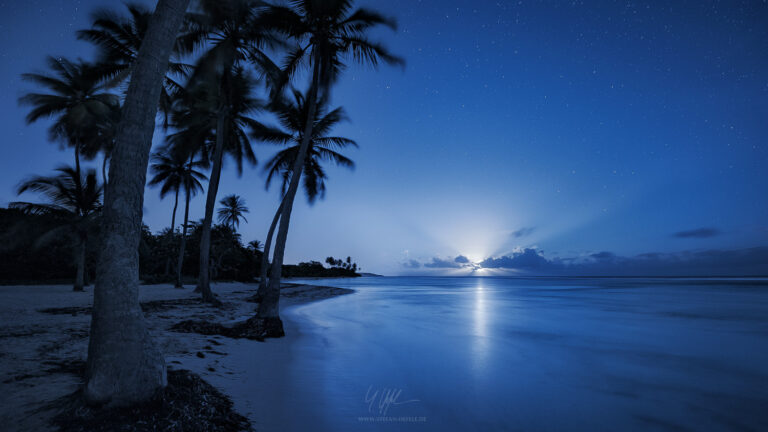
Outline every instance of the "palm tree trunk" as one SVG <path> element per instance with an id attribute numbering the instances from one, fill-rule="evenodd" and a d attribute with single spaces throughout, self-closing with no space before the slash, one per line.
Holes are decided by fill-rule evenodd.
<path id="1" fill-rule="evenodd" d="M 76 276 L 75 283 L 73 287 L 73 291 L 84 291 L 85 257 L 86 259 L 86 240 L 83 235 L 80 235 L 79 238 L 75 253 L 76 269 Z"/>
<path id="2" fill-rule="evenodd" d="M 274 233 L 282 210 L 283 202 L 282 200 L 272 220 L 264 246 L 264 250 L 262 256 L 260 270 L 260 277 L 259 284 L 255 299 L 260 302 L 266 293 L 267 285 L 267 278 L 269 262 L 269 254 Z"/>
<path id="3" fill-rule="evenodd" d="M 175 228 L 175 221 L 178 204 L 179 192 L 179 188 L 177 188 L 175 192 L 175 200 L 173 209 L 172 214 L 172 222 L 170 227 L 170 231 L 171 235 L 174 232 Z"/>
<path id="4" fill-rule="evenodd" d="M 168 240 L 172 240 L 175 228 L 175 221 L 178 204 L 179 192 L 179 187 L 175 191 L 175 200 L 173 209 L 172 214 L 172 222 L 170 226 L 170 229 L 168 233 Z M 165 274 L 166 276 L 170 275 L 170 268 L 172 259 L 170 255 L 166 258 L 166 263 Z"/>
<path id="5" fill-rule="evenodd" d="M 74 146 L 75 152 L 75 164 L 77 176 L 77 180 L 79 184 L 81 177 L 81 173 L 80 152 L 80 147 L 79 143 L 76 142 Z"/>
<path id="6" fill-rule="evenodd" d="M 102 173 L 103 183 L 106 188 L 107 180 L 108 182 L 107 175 L 107 169 L 108 159 L 109 161 L 107 154 L 105 153 L 103 157 L 102 166 Z"/>
<path id="7" fill-rule="evenodd" d="M 182 277 L 182 272 L 185 248 L 186 242 L 186 238 L 189 215 L 189 209 L 191 196 L 191 191 L 187 188 L 186 195 L 185 212 L 184 217 L 184 221 L 182 229 L 182 235 L 181 239 L 179 252 L 177 270 L 177 276 L 175 286 L 177 288 L 183 288 Z"/>
<path id="8" fill-rule="evenodd" d="M 291 181 L 283 199 L 279 225 L 269 280 L 265 294 L 262 298 L 257 311 L 257 316 L 265 320 L 265 327 L 278 330 L 276 336 L 282 335 L 282 323 L 279 317 L 279 303 L 282 266 L 293 204 L 298 188 L 312 134 L 316 110 L 319 80 L 319 62 L 315 60 L 309 99 L 308 114 L 301 145 L 292 169 Z"/>
<path id="9" fill-rule="evenodd" d="M 217 120 L 216 141 L 214 152 L 214 160 L 208 187 L 205 214 L 202 228 L 200 246 L 200 261 L 197 291 L 201 292 L 203 301 L 217 304 L 221 303 L 214 296 L 210 288 L 210 257 L 211 227 L 213 215 L 220 179 L 225 135 L 224 131 L 225 123 L 225 116 L 222 110 L 219 115 Z"/>
<path id="10" fill-rule="evenodd" d="M 115 147 L 110 162 L 110 179 L 102 214 L 102 234 L 99 264 L 97 268 L 84 391 L 84 397 L 90 403 L 111 406 L 124 406 L 148 400 L 167 383 L 164 357 L 153 341 L 146 327 L 138 298 L 138 251 L 142 222 L 143 198 L 146 181 L 146 175 L 162 81 L 174 42 L 190 0 L 159 0 L 132 68 L 131 79 L 123 107 L 123 115 L 117 130 Z"/>

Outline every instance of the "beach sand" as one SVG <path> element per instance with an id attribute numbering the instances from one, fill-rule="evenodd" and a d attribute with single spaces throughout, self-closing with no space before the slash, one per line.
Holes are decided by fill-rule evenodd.
<path id="1" fill-rule="evenodd" d="M 0 385 L 0 424 L 4 430 L 25 431 L 54 430 L 48 423 L 56 412 L 47 405 L 75 391 L 82 382 L 79 373 L 87 352 L 92 286 L 84 293 L 73 292 L 70 286 L 57 285 L 53 286 L 0 286 Z M 191 285 L 182 290 L 168 285 L 140 286 L 140 297 L 149 329 L 165 354 L 167 366 L 176 369 L 187 369 L 197 374 L 233 399 L 235 409 L 249 418 L 257 429 L 270 420 L 254 418 L 252 403 L 269 404 L 268 389 L 282 373 L 278 368 L 288 363 L 290 339 L 299 332 L 293 323 L 285 321 L 287 338 L 269 339 L 265 342 L 169 331 L 172 325 L 185 320 L 205 320 L 227 324 L 241 321 L 253 315 L 256 304 L 244 300 L 255 293 L 256 285 L 239 283 L 215 283 L 212 288 L 226 306 L 219 309 L 200 303 Z M 299 284 L 285 284 L 281 293 L 281 309 L 304 303 L 325 299 L 353 292 L 347 289 Z M 243 391 L 239 384 L 246 373 L 251 380 L 264 384 L 245 397 L 237 394 Z M 264 405 L 257 411 L 264 412 Z"/>

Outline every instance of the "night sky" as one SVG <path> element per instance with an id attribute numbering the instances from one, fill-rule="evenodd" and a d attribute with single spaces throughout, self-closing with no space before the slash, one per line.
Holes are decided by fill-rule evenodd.
<path id="1" fill-rule="evenodd" d="M 287 262 L 350 255 L 367 271 L 389 274 L 619 273 L 624 274 L 768 274 L 768 5 L 765 1 L 583 2 L 527 1 L 390 0 L 359 2 L 399 19 L 399 31 L 375 34 L 408 62 L 405 69 L 350 67 L 334 90 L 333 105 L 344 105 L 352 121 L 338 128 L 336 134 L 357 140 L 361 148 L 347 153 L 358 165 L 354 171 L 330 168 L 326 199 L 308 207 L 303 197 L 297 198 L 286 255 Z M 88 13 L 98 6 L 122 6 L 117 1 L 0 1 L 0 130 L 5 138 L 0 176 L 0 206 L 16 199 L 14 188 L 26 175 L 51 173 L 60 163 L 73 163 L 72 152 L 47 141 L 47 122 L 25 125 L 26 107 L 18 107 L 17 97 L 34 88 L 20 80 L 20 73 L 42 70 L 46 54 L 93 59 L 93 47 L 75 39 L 74 30 L 90 27 Z M 277 204 L 277 189 L 265 193 L 262 166 L 248 170 L 238 179 L 230 162 L 218 196 L 234 192 L 244 197 L 252 211 L 241 231 L 244 240 L 263 239 Z M 155 232 L 170 224 L 172 200 L 161 201 L 155 188 L 146 190 L 144 219 Z M 274 146 L 259 144 L 254 147 L 262 162 L 274 154 Z M 192 219 L 203 218 L 204 196 L 193 200 Z"/>

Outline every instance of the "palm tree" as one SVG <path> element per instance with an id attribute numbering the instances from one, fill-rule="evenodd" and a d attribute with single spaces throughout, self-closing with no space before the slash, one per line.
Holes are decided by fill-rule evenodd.
<path id="1" fill-rule="evenodd" d="M 49 203 L 13 202 L 9 204 L 9 208 L 17 208 L 28 214 L 41 214 L 53 216 L 58 222 L 57 227 L 46 233 L 38 239 L 37 243 L 42 244 L 53 238 L 71 235 L 75 237 L 74 260 L 76 264 L 76 276 L 73 291 L 84 291 L 84 285 L 86 248 L 89 233 L 95 228 L 98 215 L 101 209 L 102 185 L 98 183 L 95 171 L 90 168 L 83 177 L 72 167 L 61 167 L 56 170 L 60 174 L 52 177 L 34 177 L 23 182 L 19 187 L 17 193 L 21 194 L 28 191 L 40 193 L 48 199 Z"/>
<path id="2" fill-rule="evenodd" d="M 349 168 L 354 168 L 354 163 L 336 150 L 351 146 L 357 147 L 357 143 L 350 139 L 327 135 L 333 127 L 346 118 L 344 111 L 341 107 L 328 111 L 325 98 L 318 103 L 312 128 L 312 135 L 303 169 L 304 189 L 309 203 L 313 204 L 318 197 L 324 198 L 326 174 L 320 163 L 324 161 Z M 279 152 L 264 166 L 268 173 L 266 185 L 268 189 L 273 179 L 277 175 L 282 179 L 281 196 L 284 196 L 291 182 L 292 168 L 298 155 L 309 110 L 306 98 L 300 92 L 293 90 L 293 100 L 284 98 L 273 103 L 271 107 L 279 120 L 283 129 L 272 127 L 262 129 L 260 135 L 264 136 L 269 133 L 270 141 L 291 145 Z M 260 299 L 266 294 L 267 284 L 267 274 L 269 249 L 280 214 L 278 210 L 274 217 L 269 229 L 261 264 L 260 281 L 256 299 Z"/>
<path id="3" fill-rule="evenodd" d="M 267 57 L 261 52 L 260 47 L 274 45 L 277 41 L 268 33 L 262 31 L 262 26 L 257 25 L 257 8 L 262 2 L 245 0 L 200 0 L 200 13 L 190 15 L 190 23 L 209 33 L 209 49 L 202 54 L 188 83 L 188 95 L 193 97 L 193 101 L 187 103 L 179 122 L 184 132 L 179 136 L 189 143 L 197 144 L 197 148 L 209 148 L 212 162 L 200 248 L 200 266 L 197 289 L 201 292 L 204 301 L 219 304 L 210 288 L 210 258 L 211 228 L 220 178 L 223 154 L 227 151 L 234 157 L 241 171 L 243 158 L 255 165 L 256 159 L 252 152 L 246 130 L 258 123 L 246 116 L 261 108 L 262 103 L 252 96 L 253 82 L 242 66 L 245 61 L 252 60 L 258 65 Z"/>
<path id="4" fill-rule="evenodd" d="M 231 194 L 221 199 L 220 203 L 223 207 L 220 208 L 218 212 L 218 222 L 230 226 L 233 232 L 236 232 L 236 228 L 239 227 L 240 219 L 247 221 L 244 215 L 245 213 L 249 213 L 249 209 L 245 205 L 245 200 L 235 194 Z"/>
<path id="5" fill-rule="evenodd" d="M 182 269 L 187 237 L 187 231 L 189 227 L 189 209 L 191 197 L 204 190 L 201 181 L 207 180 L 206 175 L 196 169 L 206 167 L 206 163 L 202 160 L 196 160 L 193 153 L 189 158 L 186 164 L 182 184 L 186 197 L 184 219 L 182 230 L 177 267 L 177 271 L 175 288 L 183 288 L 182 277 Z"/>
<path id="6" fill-rule="evenodd" d="M 78 39 L 89 41 L 98 48 L 98 61 L 94 67 L 95 73 L 99 79 L 111 86 L 116 86 L 126 82 L 130 75 L 131 66 L 135 61 L 152 15 L 152 11 L 140 4 L 126 3 L 128 17 L 109 9 L 100 9 L 92 14 L 92 28 L 76 32 Z M 174 97 L 181 87 L 178 81 L 189 73 L 192 66 L 172 59 L 169 64 L 163 83 L 159 108 L 164 115 L 164 127 L 168 126 L 169 115 Z M 106 183 L 106 169 L 114 142 L 115 129 L 119 120 L 119 110 L 98 126 L 92 139 L 85 146 L 94 155 L 98 152 L 103 153 L 102 175 Z M 172 56 L 177 58 L 192 51 L 203 40 L 205 33 L 187 26 L 178 34 Z"/>
<path id="7" fill-rule="evenodd" d="M 258 240 L 254 240 L 250 242 L 249 241 L 248 246 L 254 251 L 261 251 L 263 247 L 263 243 Z"/>
<path id="8" fill-rule="evenodd" d="M 320 99 L 316 107 L 309 145 L 302 172 L 304 189 L 309 203 L 313 204 L 318 197 L 322 199 L 325 193 L 325 181 L 327 177 L 321 165 L 322 160 L 348 168 L 354 168 L 354 162 L 336 151 L 350 146 L 357 147 L 357 142 L 348 138 L 326 135 L 339 123 L 347 119 L 344 109 L 339 107 L 329 111 L 327 107 L 327 99 Z M 272 142 L 277 141 L 277 133 L 282 134 L 282 143 L 293 144 L 280 151 L 267 162 L 265 169 L 268 173 L 266 185 L 268 189 L 274 176 L 280 176 L 282 181 L 281 190 L 284 195 L 290 184 L 293 164 L 296 160 L 303 138 L 303 134 L 309 110 L 304 95 L 294 89 L 292 101 L 286 99 L 273 103 L 271 107 L 285 131 L 272 127 Z"/>
<path id="9" fill-rule="evenodd" d="M 298 45 L 289 52 L 282 74 L 284 81 L 306 62 L 312 68 L 308 99 L 308 112 L 301 142 L 291 171 L 289 184 L 280 206 L 280 223 L 276 240 L 268 289 L 259 305 L 258 315 L 263 319 L 273 321 L 269 327 L 282 328 L 278 309 L 281 272 L 292 208 L 309 148 L 318 99 L 328 92 L 331 84 L 338 78 L 340 72 L 345 66 L 345 59 L 376 66 L 381 61 L 392 64 L 404 64 L 401 59 L 389 53 L 385 47 L 368 39 L 366 33 L 375 26 L 384 25 L 394 29 L 395 23 L 376 12 L 363 8 L 352 11 L 352 0 L 297 0 L 291 3 L 292 7 L 271 6 L 262 18 L 263 25 L 292 38 Z"/>
<path id="10" fill-rule="evenodd" d="M 105 91 L 105 87 L 100 81 L 96 69 L 91 65 L 80 60 L 75 62 L 62 58 L 47 57 L 48 67 L 52 70 L 52 74 L 25 73 L 22 78 L 48 89 L 49 93 L 29 93 L 20 98 L 19 103 L 33 107 L 26 119 L 27 123 L 32 123 L 42 118 L 53 117 L 55 121 L 48 131 L 53 140 L 62 140 L 75 151 L 75 170 L 79 176 L 81 154 L 84 144 L 99 124 L 119 110 L 119 96 Z"/>
<path id="11" fill-rule="evenodd" d="M 149 186 L 161 186 L 160 193 L 160 198 L 163 199 L 169 193 L 173 192 L 174 196 L 174 205 L 172 213 L 172 218 L 169 232 L 173 233 L 175 229 L 175 221 L 178 204 L 179 193 L 182 187 L 187 171 L 187 160 L 186 155 L 180 152 L 173 152 L 166 148 L 152 155 L 150 169 L 154 175 L 148 183 Z"/>
<path id="12" fill-rule="evenodd" d="M 185 208 L 185 226 L 188 220 L 189 204 L 192 195 L 203 189 L 200 181 L 208 178 L 194 168 L 206 166 L 203 161 L 194 162 L 193 157 L 188 158 L 185 152 L 166 147 L 152 156 L 151 170 L 154 174 L 148 185 L 153 186 L 161 185 L 160 196 L 162 200 L 169 192 L 174 192 L 174 204 L 171 223 L 168 233 L 168 238 L 172 237 L 175 230 L 175 223 L 180 191 L 184 190 L 187 196 Z M 184 227 L 180 247 L 179 254 L 183 263 L 183 250 L 185 242 L 186 227 Z M 166 264 L 166 275 L 169 271 L 170 260 Z M 181 281 L 177 270 L 177 284 Z"/>
<path id="13" fill-rule="evenodd" d="M 102 216 L 101 252 L 97 266 L 85 383 L 83 394 L 86 400 L 93 404 L 120 406 L 146 401 L 167 384 L 166 369 L 163 355 L 153 341 L 146 327 L 138 299 L 138 248 L 141 235 L 143 196 L 158 104 L 164 75 L 175 40 L 190 0 L 159 0 L 131 69 L 131 79 L 126 95 L 110 161 L 110 175 Z"/>
<path id="14" fill-rule="evenodd" d="M 212 162 L 207 194 L 205 213 L 203 221 L 200 254 L 200 273 L 198 279 L 198 287 L 205 302 L 218 303 L 210 289 L 209 269 L 211 229 L 223 162 L 224 153 L 229 154 L 237 164 L 238 173 L 242 173 L 243 160 L 255 165 L 257 161 L 252 149 L 248 131 L 262 126 L 249 116 L 262 108 L 262 102 L 253 96 L 254 82 L 242 67 L 236 67 L 222 80 L 224 85 L 217 80 L 204 81 L 198 78 L 178 101 L 173 121 L 178 132 L 169 136 L 169 142 L 179 148 L 185 148 L 189 151 L 202 151 L 205 160 Z"/>
<path id="15" fill-rule="evenodd" d="M 76 31 L 78 39 L 92 42 L 98 49 L 98 61 L 96 65 L 96 71 L 101 79 L 106 80 L 111 85 L 117 85 L 125 82 L 130 76 L 131 67 L 135 62 L 153 12 L 139 3 L 126 3 L 127 16 L 110 9 L 99 9 L 92 14 L 92 28 Z M 166 127 L 175 92 L 182 88 L 177 80 L 186 76 L 192 69 L 191 65 L 178 61 L 178 57 L 189 53 L 204 40 L 205 32 L 187 25 L 177 36 L 168 70 L 164 78 L 159 107 L 164 116 L 164 124 Z"/>

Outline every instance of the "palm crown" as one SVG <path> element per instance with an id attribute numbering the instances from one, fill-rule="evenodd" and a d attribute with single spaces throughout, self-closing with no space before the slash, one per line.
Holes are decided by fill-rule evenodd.
<path id="1" fill-rule="evenodd" d="M 198 0 L 199 7 L 197 11 L 188 14 L 188 23 L 190 30 L 207 34 L 208 49 L 198 59 L 193 75 L 189 79 L 193 83 L 200 79 L 206 80 L 213 76 L 220 76 L 233 67 L 242 66 L 243 62 L 250 60 L 257 66 L 261 65 L 268 57 L 260 50 L 265 47 L 276 47 L 284 43 L 259 23 L 259 11 L 264 2 L 251 0 Z"/>
<path id="2" fill-rule="evenodd" d="M 236 227 L 238 227 L 241 219 L 247 222 L 244 214 L 249 212 L 249 208 L 245 206 L 245 201 L 237 195 L 231 194 L 221 199 L 219 203 L 223 206 L 218 211 L 218 219 L 220 223 L 230 226 L 234 232 Z"/>
<path id="3" fill-rule="evenodd" d="M 21 183 L 18 188 L 18 195 L 28 191 L 40 193 L 49 201 L 44 203 L 15 202 L 9 203 L 9 208 L 16 208 L 28 214 L 52 216 L 58 223 L 51 229 L 37 238 L 36 244 L 41 245 L 53 239 L 60 237 L 70 237 L 74 242 L 75 261 L 77 269 L 74 290 L 79 291 L 83 290 L 85 276 L 85 263 L 86 249 L 89 233 L 97 227 L 97 219 L 101 210 L 102 185 L 98 183 L 95 170 L 90 169 L 83 175 L 78 169 L 70 167 L 60 167 L 56 176 L 41 176 L 33 177 Z"/>
<path id="4" fill-rule="evenodd" d="M 350 146 L 357 147 L 357 142 L 347 138 L 328 135 L 334 126 L 347 118 L 341 106 L 328 112 L 326 100 L 322 98 L 318 103 L 313 122 L 312 133 L 303 169 L 303 185 L 309 202 L 313 203 L 318 197 L 324 198 L 326 174 L 321 164 L 324 161 L 349 168 L 354 168 L 354 162 L 337 151 Z M 272 104 L 272 108 L 284 130 L 273 128 L 261 131 L 262 139 L 292 145 L 280 151 L 267 162 L 265 168 L 268 173 L 266 185 L 269 187 L 274 176 L 278 175 L 282 177 L 282 193 L 284 194 L 290 182 L 292 171 L 303 137 L 304 126 L 309 115 L 306 97 L 294 89 L 292 100 L 285 98 Z"/>
<path id="5" fill-rule="evenodd" d="M 205 163 L 200 160 L 193 160 L 189 158 L 183 153 L 166 149 L 166 150 L 154 154 L 152 158 L 151 169 L 154 174 L 148 184 L 151 186 L 161 185 L 160 194 L 161 198 L 171 192 L 176 192 L 183 190 L 193 195 L 204 188 L 200 182 L 206 180 L 206 175 L 196 169 L 204 167 Z"/>
<path id="6" fill-rule="evenodd" d="M 55 117 L 54 123 L 49 130 L 52 139 L 65 139 L 70 146 L 74 146 L 78 154 L 87 138 L 98 125 L 120 108 L 118 96 L 105 91 L 105 86 L 99 83 L 96 68 L 82 61 L 73 62 L 66 59 L 49 57 L 47 63 L 53 74 L 26 73 L 22 75 L 23 79 L 32 82 L 48 89 L 50 93 L 30 93 L 20 98 L 20 103 L 33 106 L 26 119 L 29 124 L 45 117 Z"/>
<path id="7" fill-rule="evenodd" d="M 99 184 L 94 170 L 90 169 L 78 178 L 76 171 L 70 167 L 61 167 L 56 170 L 60 175 L 50 177 L 42 176 L 33 177 L 21 183 L 17 191 L 18 195 L 28 191 L 40 193 L 48 199 L 49 203 L 36 204 L 21 202 L 12 202 L 8 206 L 21 209 L 30 214 L 46 214 L 69 215 L 80 217 L 88 216 L 98 212 L 101 208 L 101 201 L 102 185 Z"/>
<path id="8" fill-rule="evenodd" d="M 404 61 L 391 53 L 381 44 L 370 40 L 365 33 L 372 28 L 381 25 L 396 29 L 395 21 L 385 17 L 377 12 L 364 8 L 352 10 L 353 0 L 296 0 L 291 2 L 292 7 L 278 6 L 270 6 L 262 16 L 260 24 L 267 28 L 290 37 L 296 41 L 297 46 L 290 50 L 281 71 L 276 71 L 275 81 L 282 84 L 309 60 L 317 68 L 319 84 L 323 88 L 327 88 L 338 78 L 339 74 L 345 67 L 345 59 L 377 66 L 380 60 L 388 64 L 403 65 Z"/>
<path id="9" fill-rule="evenodd" d="M 253 83 L 245 70 L 238 67 L 231 76 L 226 89 L 223 89 L 214 82 L 201 82 L 181 96 L 176 104 L 173 119 L 176 132 L 168 136 L 168 142 L 175 147 L 189 151 L 201 150 L 206 163 L 212 156 L 214 144 L 218 133 L 222 133 L 224 137 L 224 151 L 230 155 L 236 163 L 238 172 L 242 172 L 244 160 L 256 165 L 257 159 L 252 148 L 248 133 L 249 128 L 262 127 L 250 115 L 262 109 L 263 102 L 253 96 Z M 223 131 L 216 131 L 220 106 L 226 99 L 229 103 Z"/>
<path id="10" fill-rule="evenodd" d="M 91 42 L 98 47 L 99 60 L 95 70 L 99 79 L 109 80 L 110 84 L 118 84 L 123 82 L 129 77 L 131 68 L 137 57 L 139 49 L 146 33 L 152 13 L 149 9 L 139 4 L 130 3 L 125 5 L 128 10 L 128 17 L 111 10 L 104 9 L 96 11 L 92 16 L 93 22 L 92 28 L 78 31 L 77 38 Z M 169 64 L 168 72 L 165 77 L 160 100 L 160 109 L 167 115 L 171 106 L 174 93 L 182 87 L 177 83 L 176 79 L 184 76 L 190 71 L 191 66 L 173 59 Z M 185 27 L 179 35 L 173 51 L 177 57 L 193 50 L 194 46 L 200 43 L 205 34 L 200 31 L 195 31 Z"/>

